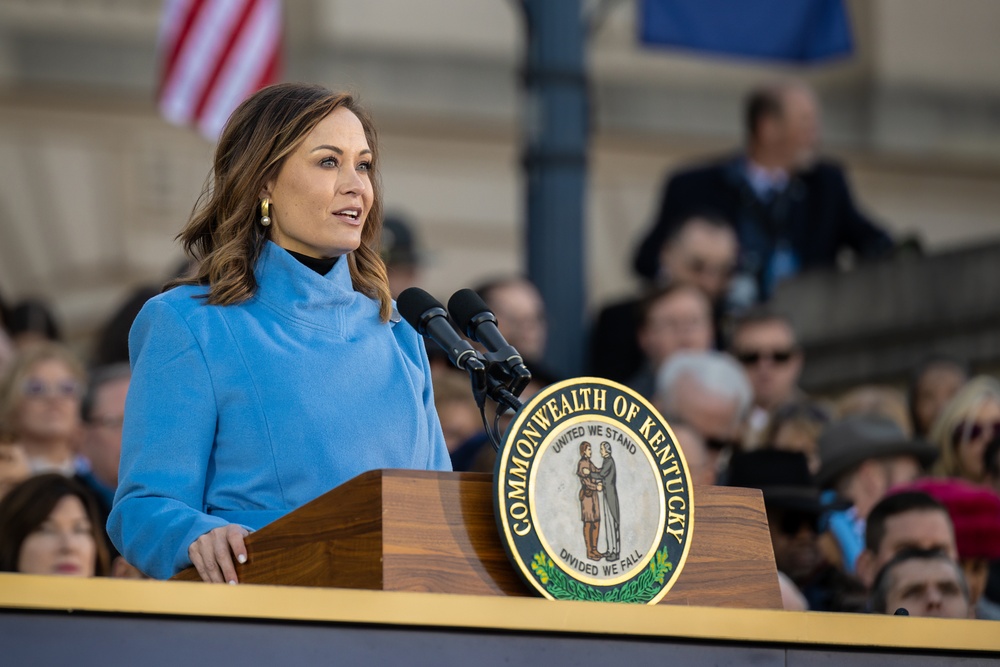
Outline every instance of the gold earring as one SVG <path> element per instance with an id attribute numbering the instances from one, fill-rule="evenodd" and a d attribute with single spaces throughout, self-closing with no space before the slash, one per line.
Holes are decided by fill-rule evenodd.
<path id="1" fill-rule="evenodd" d="M 260 224 L 265 227 L 269 226 L 271 223 L 271 219 L 269 215 L 270 209 L 270 199 L 266 197 L 261 199 L 260 206 L 260 211 L 261 215 L 260 220 Z"/>

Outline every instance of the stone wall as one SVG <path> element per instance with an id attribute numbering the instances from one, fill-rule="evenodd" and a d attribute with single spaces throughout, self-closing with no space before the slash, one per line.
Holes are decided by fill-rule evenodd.
<path id="1" fill-rule="evenodd" d="M 790 314 L 805 350 L 806 362 L 802 384 L 808 390 L 823 393 L 834 392 L 867 382 L 904 383 L 913 367 L 930 353 L 948 353 L 970 362 L 977 369 L 989 369 L 1000 365 L 1000 243 L 993 242 L 945 252 L 926 257 L 908 256 L 860 266 L 846 272 L 819 272 L 803 275 L 780 285 L 773 302 L 777 310 Z"/>

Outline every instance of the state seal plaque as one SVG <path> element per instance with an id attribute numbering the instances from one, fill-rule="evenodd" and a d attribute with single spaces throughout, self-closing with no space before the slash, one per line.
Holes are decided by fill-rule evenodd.
<path id="1" fill-rule="evenodd" d="M 600 378 L 578 378 L 551 385 L 532 398 L 518 412 L 506 434 L 497 459 L 494 489 L 496 518 L 510 559 L 527 583 L 546 598 L 654 604 L 664 597 L 680 574 L 689 551 L 694 521 L 693 493 L 686 462 L 667 423 L 647 400 L 627 387 Z"/>

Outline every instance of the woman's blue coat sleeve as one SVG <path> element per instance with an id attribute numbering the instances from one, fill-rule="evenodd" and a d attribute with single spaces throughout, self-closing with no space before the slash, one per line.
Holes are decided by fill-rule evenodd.
<path id="1" fill-rule="evenodd" d="M 147 303 L 136 319 L 130 334 L 129 347 L 133 372 L 126 407 L 118 490 L 108 524 L 109 535 L 126 560 L 148 575 L 157 578 L 168 578 L 191 564 L 188 555 L 188 546 L 199 536 L 228 522 L 195 509 L 204 507 L 206 480 L 212 473 L 209 464 L 216 428 L 217 411 L 212 382 L 202 351 L 187 323 L 171 304 L 155 298 Z"/>

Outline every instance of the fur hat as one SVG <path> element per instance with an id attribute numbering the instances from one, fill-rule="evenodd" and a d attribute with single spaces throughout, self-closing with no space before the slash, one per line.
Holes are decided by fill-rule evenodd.
<path id="1" fill-rule="evenodd" d="M 959 559 L 1000 559 L 1000 495 L 988 488 L 955 478 L 925 478 L 893 491 L 920 491 L 928 494 L 943 504 L 948 509 L 954 528 Z"/>

